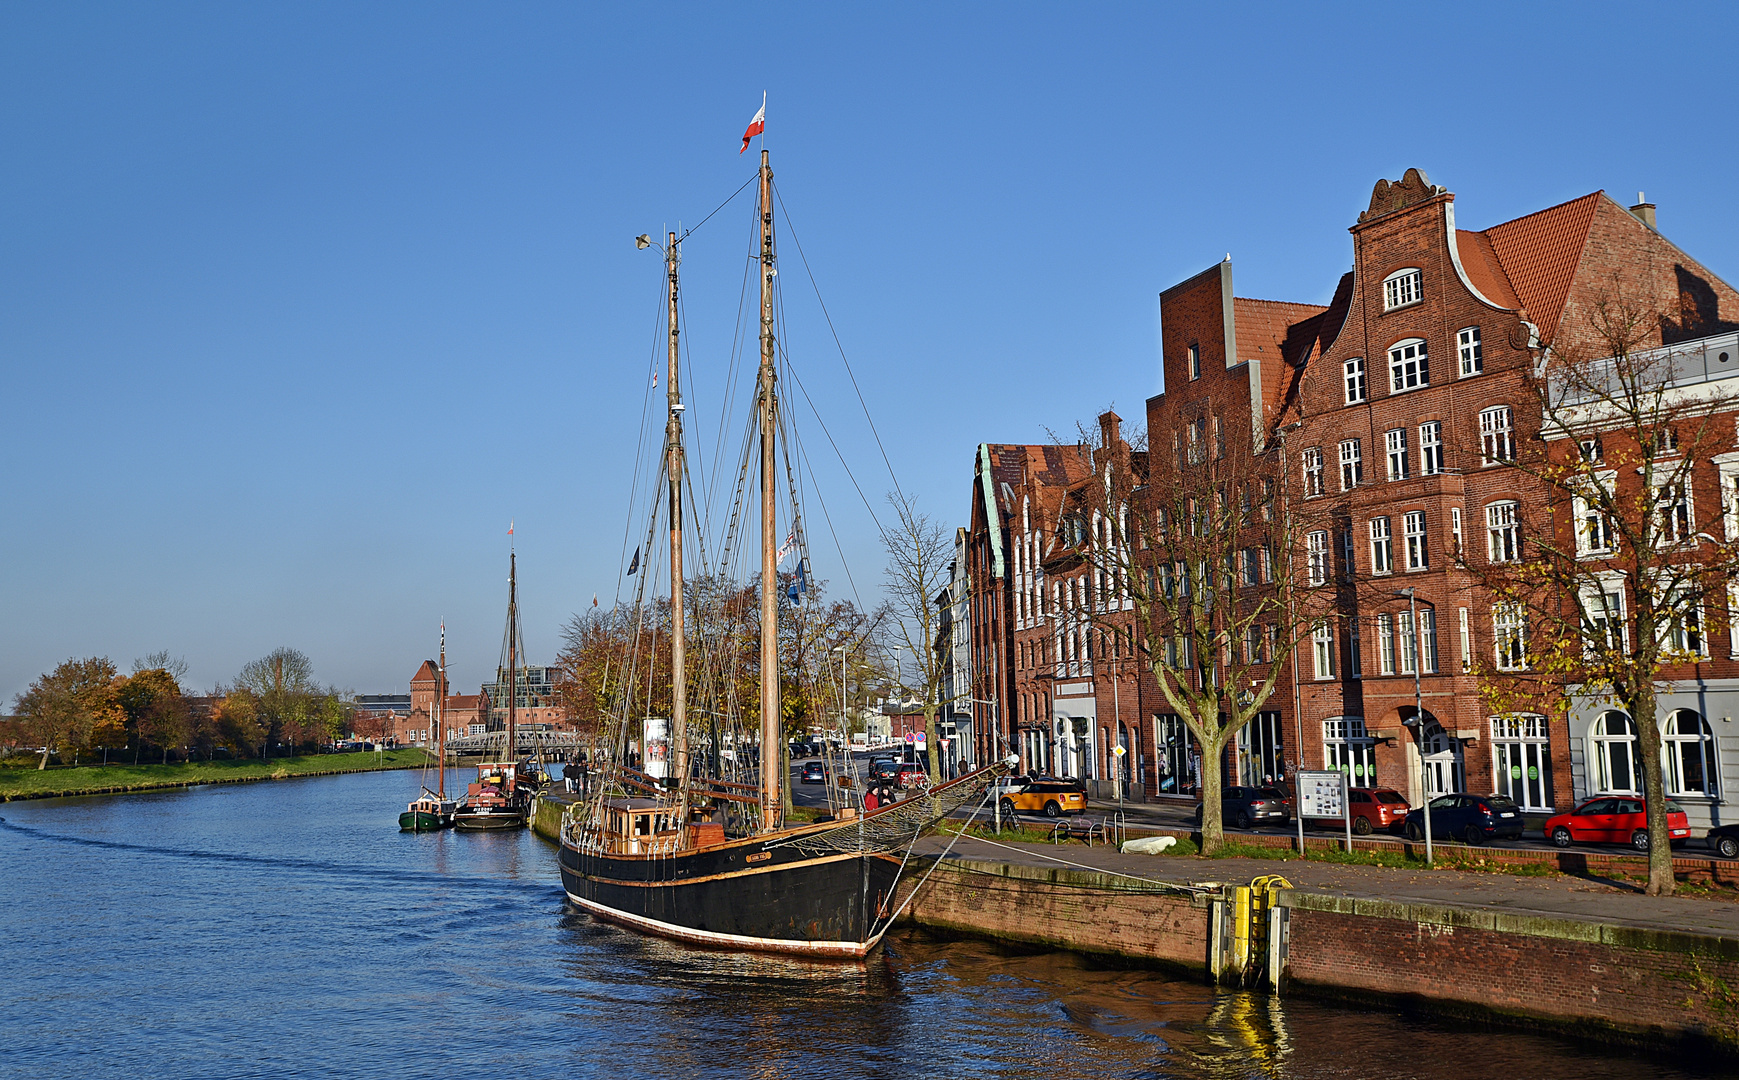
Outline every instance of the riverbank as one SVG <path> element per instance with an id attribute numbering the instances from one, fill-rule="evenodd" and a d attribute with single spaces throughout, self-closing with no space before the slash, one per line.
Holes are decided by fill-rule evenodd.
<path id="1" fill-rule="evenodd" d="M 1645 896 L 1629 882 L 1596 876 L 1527 876 L 1441 869 L 1405 869 L 1296 860 L 1125 855 L 1108 846 L 1029 844 L 962 837 L 930 876 L 909 912 L 913 921 L 932 930 L 1081 952 L 1168 968 L 1223 982 L 1527 1029 L 1549 1029 L 1640 1045 L 1697 1044 L 1728 1057 L 1739 1054 L 1739 904 L 1729 899 Z M 922 840 L 917 852 L 939 856 L 950 838 Z"/>
<path id="2" fill-rule="evenodd" d="M 341 774 L 355 772 L 422 768 L 432 757 L 422 749 L 410 748 L 379 752 L 361 751 L 352 753 L 311 755 L 262 760 L 250 759 L 129 765 L 84 766 L 38 770 L 33 768 L 0 770 L 0 801 L 120 793 L 201 785 Z"/>

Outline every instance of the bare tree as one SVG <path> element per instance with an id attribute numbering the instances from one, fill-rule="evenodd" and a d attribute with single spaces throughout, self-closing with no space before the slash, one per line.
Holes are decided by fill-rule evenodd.
<path id="1" fill-rule="evenodd" d="M 1540 348 L 1529 382 L 1542 424 L 1537 438 L 1487 437 L 1486 460 L 1506 460 L 1538 482 L 1548 495 L 1542 505 L 1515 504 L 1488 513 L 1486 543 L 1463 559 L 1494 595 L 1498 642 L 1492 663 L 1482 663 L 1482 691 L 1495 712 L 1550 711 L 1569 694 L 1590 704 L 1613 704 L 1627 715 L 1636 751 L 1625 769 L 1640 776 L 1647 809 L 1648 894 L 1663 895 L 1674 891 L 1656 697 L 1671 690 L 1672 678 L 1706 657 L 1709 625 L 1728 621 L 1728 592 L 1739 573 L 1739 511 L 1729 491 L 1709 499 L 1720 483 L 1709 457 L 1732 448 L 1739 393 L 1705 381 L 1700 355 L 1691 374 L 1682 350 L 1657 346 L 1662 320 L 1658 311 L 1626 297 L 1616 285 L 1591 306 L 1583 342 Z"/>
<path id="2" fill-rule="evenodd" d="M 1199 743 L 1203 852 L 1211 855 L 1223 845 L 1221 762 L 1230 739 L 1260 713 L 1284 681 L 1293 650 L 1329 619 L 1327 591 L 1300 587 L 1293 574 L 1304 522 L 1287 510 L 1278 490 L 1279 448 L 1258 452 L 1243 438 L 1208 437 L 1205 421 L 1199 430 L 1178 438 L 1175 454 L 1149 453 L 1143 434 L 1108 439 L 1104 429 L 1080 428 L 1081 443 L 1090 449 L 1095 475 L 1074 487 L 1053 562 L 1072 548 L 1090 571 L 1086 617 L 1106 633 L 1111 657 L 1133 656 L 1152 673 L 1161 695 Z M 1304 555 L 1311 585 L 1329 585 L 1327 542 Z"/>
<path id="3" fill-rule="evenodd" d="M 881 625 L 890 644 L 910 654 L 910 662 L 901 661 L 897 675 L 901 697 L 915 697 L 923 710 L 929 773 L 933 784 L 940 781 L 937 716 L 946 688 L 946 664 L 935 648 L 941 617 L 934 598 L 950 578 L 953 543 L 947 530 L 916 508 L 912 499 L 900 493 L 890 493 L 886 498 L 895 511 L 897 522 L 882 529 L 881 540 L 889 558 L 884 571 L 886 601 Z"/>

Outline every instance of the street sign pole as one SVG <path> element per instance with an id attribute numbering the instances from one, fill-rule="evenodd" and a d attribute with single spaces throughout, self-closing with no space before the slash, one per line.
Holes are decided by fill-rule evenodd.
<path id="1" fill-rule="evenodd" d="M 1350 778 L 1346 772 L 1342 770 L 1342 803 L 1345 811 L 1343 818 L 1346 829 L 1346 851 L 1350 854 L 1353 850 L 1350 802 Z"/>

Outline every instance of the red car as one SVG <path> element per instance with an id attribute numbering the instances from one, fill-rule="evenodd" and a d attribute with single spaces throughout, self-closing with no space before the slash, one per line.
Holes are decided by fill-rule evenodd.
<path id="1" fill-rule="evenodd" d="M 900 767 L 895 781 L 901 788 L 927 786 L 929 782 L 928 774 L 921 765 L 908 763 Z"/>
<path id="2" fill-rule="evenodd" d="M 1573 843 L 1588 842 L 1628 843 L 1641 853 L 1650 850 L 1644 801 L 1640 798 L 1602 796 L 1589 799 L 1569 813 L 1550 817 L 1544 827 L 1545 834 L 1557 847 L 1567 847 Z M 1669 841 L 1676 846 L 1691 835 L 1687 815 L 1676 803 L 1666 803 Z"/>

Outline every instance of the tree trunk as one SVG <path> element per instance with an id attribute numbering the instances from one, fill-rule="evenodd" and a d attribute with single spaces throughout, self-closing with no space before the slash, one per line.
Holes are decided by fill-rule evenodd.
<path id="1" fill-rule="evenodd" d="M 1198 736 L 1202 748 L 1200 770 L 1200 783 L 1202 795 L 1201 830 L 1201 853 L 1208 856 L 1217 855 L 1224 844 L 1223 820 L 1222 780 L 1219 768 L 1219 751 Z"/>
<path id="2" fill-rule="evenodd" d="M 1647 828 L 1650 844 L 1648 854 L 1649 875 L 1645 892 L 1652 896 L 1672 895 L 1676 888 L 1668 827 L 1660 729 L 1655 717 L 1656 701 L 1652 683 L 1644 679 L 1641 687 L 1631 697 L 1631 716 L 1636 729 L 1644 782 Z"/>
<path id="3" fill-rule="evenodd" d="M 38 766 L 38 771 L 46 770 L 49 758 L 50 748 L 45 745 L 41 760 Z"/>
<path id="4" fill-rule="evenodd" d="M 926 749 L 927 765 L 932 786 L 941 783 L 940 748 L 936 715 L 933 710 L 928 710 L 925 714 Z"/>

